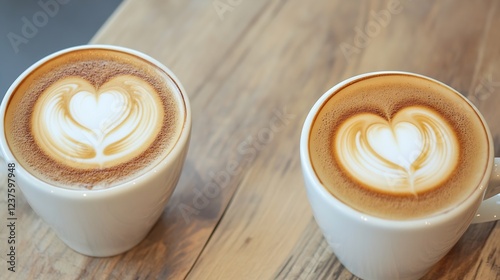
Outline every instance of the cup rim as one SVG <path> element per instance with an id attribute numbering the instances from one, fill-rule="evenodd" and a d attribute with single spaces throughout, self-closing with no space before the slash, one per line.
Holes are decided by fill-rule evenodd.
<path id="1" fill-rule="evenodd" d="M 2 116 L 0 123 L 0 144 L 1 152 L 0 157 L 4 157 L 6 164 L 11 161 L 16 163 L 16 172 L 30 181 L 34 182 L 40 191 L 70 198 L 79 199 L 83 197 L 89 198 L 96 197 L 103 197 L 129 191 L 136 185 L 140 185 L 144 182 L 147 182 L 158 170 L 162 170 L 175 161 L 184 151 L 184 147 L 189 144 L 191 128 L 191 112 L 190 103 L 186 91 L 177 76 L 167 67 L 163 63 L 144 53 L 136 50 L 121 46 L 105 44 L 88 44 L 82 45 L 74 46 L 59 50 L 42 58 L 23 71 L 9 87 L 0 105 L 0 116 Z M 10 99 L 16 89 L 26 77 L 43 64 L 56 57 L 75 51 L 92 49 L 116 51 L 121 52 L 143 59 L 157 67 L 167 74 L 178 89 L 179 93 L 179 99 L 182 103 L 180 107 L 184 107 L 184 120 L 183 125 L 176 142 L 169 153 L 159 160 L 157 164 L 150 167 L 143 173 L 124 181 L 106 188 L 98 189 L 72 189 L 67 187 L 57 186 L 41 179 L 32 174 L 24 168 L 14 156 L 7 142 L 4 127 L 4 116 Z"/>
<path id="2" fill-rule="evenodd" d="M 301 133 L 300 144 L 300 155 L 302 168 L 306 179 L 312 180 L 311 188 L 330 204 L 340 210 L 351 218 L 360 220 L 365 223 L 380 225 L 390 228 L 399 228 L 403 226 L 407 228 L 414 228 L 444 222 L 462 213 L 471 207 L 477 200 L 478 196 L 483 197 L 485 191 L 488 186 L 489 174 L 491 174 L 494 156 L 493 142 L 490 130 L 483 116 L 470 100 L 465 97 L 456 90 L 442 82 L 424 75 L 402 71 L 375 71 L 356 75 L 338 83 L 328 90 L 318 99 L 310 110 L 304 122 Z M 483 175 L 472 193 L 457 205 L 449 209 L 427 216 L 408 219 L 392 219 L 384 218 L 362 212 L 348 205 L 337 198 L 326 189 L 320 181 L 312 166 L 309 151 L 309 136 L 313 121 L 321 108 L 325 103 L 332 96 L 342 88 L 363 79 L 384 75 L 406 75 L 425 79 L 443 86 L 449 89 L 453 92 L 471 107 L 482 124 L 488 140 L 488 160 Z"/>

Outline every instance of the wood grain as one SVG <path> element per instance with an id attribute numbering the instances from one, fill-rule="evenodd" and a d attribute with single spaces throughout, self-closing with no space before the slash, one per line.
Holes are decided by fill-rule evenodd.
<path id="1" fill-rule="evenodd" d="M 344 79 L 360 73 L 379 70 L 404 70 L 431 76 L 452 86 L 468 97 L 483 113 L 495 138 L 496 156 L 500 155 L 500 111 L 495 108 L 500 102 L 500 38 L 497 28 L 500 24 L 500 3 L 494 0 L 472 1 L 396 1 L 340 1 L 262 0 L 218 1 L 234 5 L 222 14 L 218 14 L 213 1 L 125 0 L 93 39 L 92 43 L 121 45 L 142 51 L 158 59 L 174 71 L 186 88 L 193 112 L 193 128 L 190 149 L 180 182 L 161 218 L 143 242 L 125 254 L 108 258 L 89 258 L 69 250 L 30 208 L 22 196 L 18 197 L 18 272 L 5 275 L 6 227 L 0 227 L 0 278 L 13 279 L 323 279 L 356 279 L 336 258 L 325 242 L 311 214 L 303 185 L 298 150 L 300 130 L 306 115 L 313 104 L 327 89 Z M 495 222 L 471 226 L 453 250 L 427 274 L 423 279 L 500 279 L 500 224 Z M 356 40 L 357 29 L 366 29 L 380 11 L 396 11 L 360 45 Z M 347 56 L 340 46 L 347 44 L 354 46 Z M 5 209 L 5 197 L 0 195 L 1 208 Z M 0 194 L 7 193 L 2 184 Z M 5 221 L 3 209 L 0 216 Z"/>

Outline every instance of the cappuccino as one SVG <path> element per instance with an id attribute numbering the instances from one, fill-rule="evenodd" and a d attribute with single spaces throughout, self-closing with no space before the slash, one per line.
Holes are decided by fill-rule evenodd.
<path id="1" fill-rule="evenodd" d="M 478 187 L 477 183 L 484 177 L 489 155 L 487 132 L 473 108 L 454 90 L 437 82 L 413 75 L 393 73 L 367 77 L 353 82 L 339 89 L 327 99 L 317 113 L 312 125 L 309 137 L 309 150 L 312 166 L 318 178 L 326 189 L 339 200 L 363 213 L 387 219 L 411 219 L 424 217 L 443 212 L 462 202 Z"/>
<path id="2" fill-rule="evenodd" d="M 184 126 L 186 108 L 179 87 L 167 73 L 153 63 L 134 55 L 116 50 L 93 48 L 70 51 L 54 57 L 36 68 L 18 85 L 8 103 L 4 123 L 7 142 L 18 162 L 30 173 L 42 180 L 59 187 L 93 189 L 110 187 L 132 179 L 150 170 L 169 153 L 176 143 Z"/>

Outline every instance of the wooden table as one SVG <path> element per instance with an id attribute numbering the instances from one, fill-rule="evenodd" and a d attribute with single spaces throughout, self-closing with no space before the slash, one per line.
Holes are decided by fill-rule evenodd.
<path id="1" fill-rule="evenodd" d="M 18 197 L 17 214 L 17 273 L 6 273 L 6 226 L 0 227 L 1 245 L 0 267 L 2 279 L 235 279 L 356 279 L 338 261 L 325 242 L 313 218 L 306 196 L 301 173 L 298 149 L 300 131 L 306 115 L 313 104 L 327 89 L 344 79 L 360 73 L 378 70 L 404 70 L 428 75 L 449 84 L 471 99 L 484 114 L 491 127 L 497 149 L 495 155 L 500 156 L 500 38 L 500 2 L 493 0 L 471 1 L 408 1 L 388 0 L 380 1 L 226 0 L 125 0 L 91 42 L 120 45 L 143 51 L 160 60 L 176 73 L 187 90 L 193 110 L 193 125 L 190 149 L 180 182 L 161 218 L 144 241 L 127 253 L 109 258 L 91 258 L 76 253 L 64 245 L 47 225 L 39 219 L 22 197 Z M 500 279 L 500 223 L 473 224 L 452 251 L 426 275 L 423 279 Z M 7 195 L 0 197 L 3 206 Z"/>

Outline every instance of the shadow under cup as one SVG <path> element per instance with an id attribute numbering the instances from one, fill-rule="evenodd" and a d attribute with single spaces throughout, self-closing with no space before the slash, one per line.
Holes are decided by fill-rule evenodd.
<path id="1" fill-rule="evenodd" d="M 179 179 L 188 149 L 191 126 L 191 113 L 188 98 L 180 82 L 171 71 L 158 61 L 142 53 L 127 48 L 105 45 L 87 45 L 66 49 L 48 56 L 36 63 L 24 72 L 9 89 L 1 105 L 0 114 L 5 115 L 12 96 L 23 94 L 16 90 L 46 65 L 62 57 L 79 53 L 84 61 L 86 52 L 99 52 L 105 55 L 108 51 L 111 57 L 116 54 L 147 65 L 165 77 L 164 85 L 168 88 L 177 109 L 178 131 L 169 138 L 161 138 L 160 133 L 152 140 L 144 143 L 147 147 L 131 159 L 123 152 L 124 161 L 115 168 L 103 165 L 109 162 L 100 163 L 101 169 L 97 168 L 96 175 L 88 174 L 80 176 L 80 181 L 73 181 L 72 174 L 65 169 L 60 172 L 63 182 L 57 180 L 59 176 L 46 176 L 42 173 L 34 175 L 17 158 L 8 144 L 5 122 L 8 118 L 4 118 L 0 125 L 3 132 L 0 138 L 2 154 L 6 162 L 15 164 L 15 185 L 21 189 L 31 207 L 56 233 L 69 247 L 85 255 L 101 257 L 115 255 L 126 251 L 138 244 L 147 234 L 160 216 Z M 114 129 L 114 137 L 125 137 L 127 131 L 126 125 L 136 125 L 132 131 L 139 131 L 130 143 L 141 142 L 148 125 L 138 126 L 139 119 L 128 120 L 136 116 L 151 116 L 144 109 L 149 101 L 141 101 L 138 96 L 144 96 L 143 88 L 139 85 L 141 74 L 133 73 L 131 79 L 119 70 L 115 76 L 123 80 L 123 88 L 117 88 L 114 84 L 101 93 L 98 86 L 106 87 L 113 78 L 104 81 L 96 87 L 95 100 L 102 102 L 113 95 L 122 98 L 133 95 L 133 104 L 141 103 L 123 114 L 113 120 L 120 120 L 120 125 L 113 125 L 106 133 Z M 162 118 L 158 122 L 161 129 L 165 129 L 171 111 L 166 111 L 164 106 Z M 107 114 L 106 107 L 100 111 L 80 115 L 90 118 Z M 75 100 L 77 95 L 86 91 L 80 88 L 70 99 Z M 83 126 L 75 116 L 74 127 Z M 75 166 L 81 161 L 65 158 Z M 126 166 L 131 162 L 140 163 L 130 167 Z M 89 134 L 81 139 L 91 141 Z M 151 151 L 157 151 L 157 156 L 150 156 Z M 149 157 L 147 161 L 141 162 L 141 157 Z M 93 185 L 98 178 L 102 184 Z M 99 174 L 102 170 L 111 172 Z M 128 175 L 120 178 L 121 173 Z M 92 132 L 97 131 L 93 129 L 86 129 Z M 168 140 L 169 146 L 163 145 Z M 87 96 L 81 100 L 89 100 Z M 50 139 L 57 143 L 58 139 Z M 107 177 L 113 180 L 106 181 Z"/>
<path id="2" fill-rule="evenodd" d="M 301 137 L 300 152 L 302 168 L 308 197 L 315 218 L 326 240 L 338 258 L 349 271 L 364 279 L 417 279 L 422 276 L 451 249 L 468 227 L 481 203 L 490 178 L 494 158 L 492 139 L 483 117 L 468 100 L 451 88 L 437 81 L 420 75 L 402 72 L 375 72 L 357 76 L 344 81 L 333 87 L 316 102 L 305 121 Z M 452 125 L 452 147 L 457 147 L 459 153 L 452 149 L 444 152 L 438 150 L 451 142 L 444 138 L 431 145 L 421 145 L 422 141 L 450 131 L 440 125 L 442 119 Z M 426 174 L 417 172 L 428 162 L 439 162 L 436 168 L 429 169 L 431 180 L 426 180 Z M 432 84 L 444 92 L 446 98 L 431 90 L 434 95 L 426 93 L 428 84 Z M 405 91 L 404 87 L 412 87 L 411 80 L 422 81 L 425 86 Z M 406 108 L 425 108 L 416 114 Z M 394 147 L 399 148 L 397 155 L 389 153 Z M 440 173 L 443 166 L 453 170 Z M 434 186 L 427 187 L 425 182 L 433 182 Z M 422 121 L 423 125 L 411 121 L 411 119 Z M 435 109 L 442 117 L 434 117 Z M 445 185 L 444 191 L 435 187 Z M 469 164 L 475 164 L 477 169 L 470 168 Z M 456 161 L 452 164 L 448 163 L 449 158 Z M 472 132 L 476 137 L 467 139 Z M 458 133 L 456 124 L 462 125 Z M 319 128 L 314 125 L 319 123 L 324 125 Z M 447 156 L 440 160 L 437 155 Z M 384 92 L 374 97 L 375 92 Z M 322 142 L 319 147 L 310 147 Z M 376 172 L 382 172 L 378 178 Z"/>

